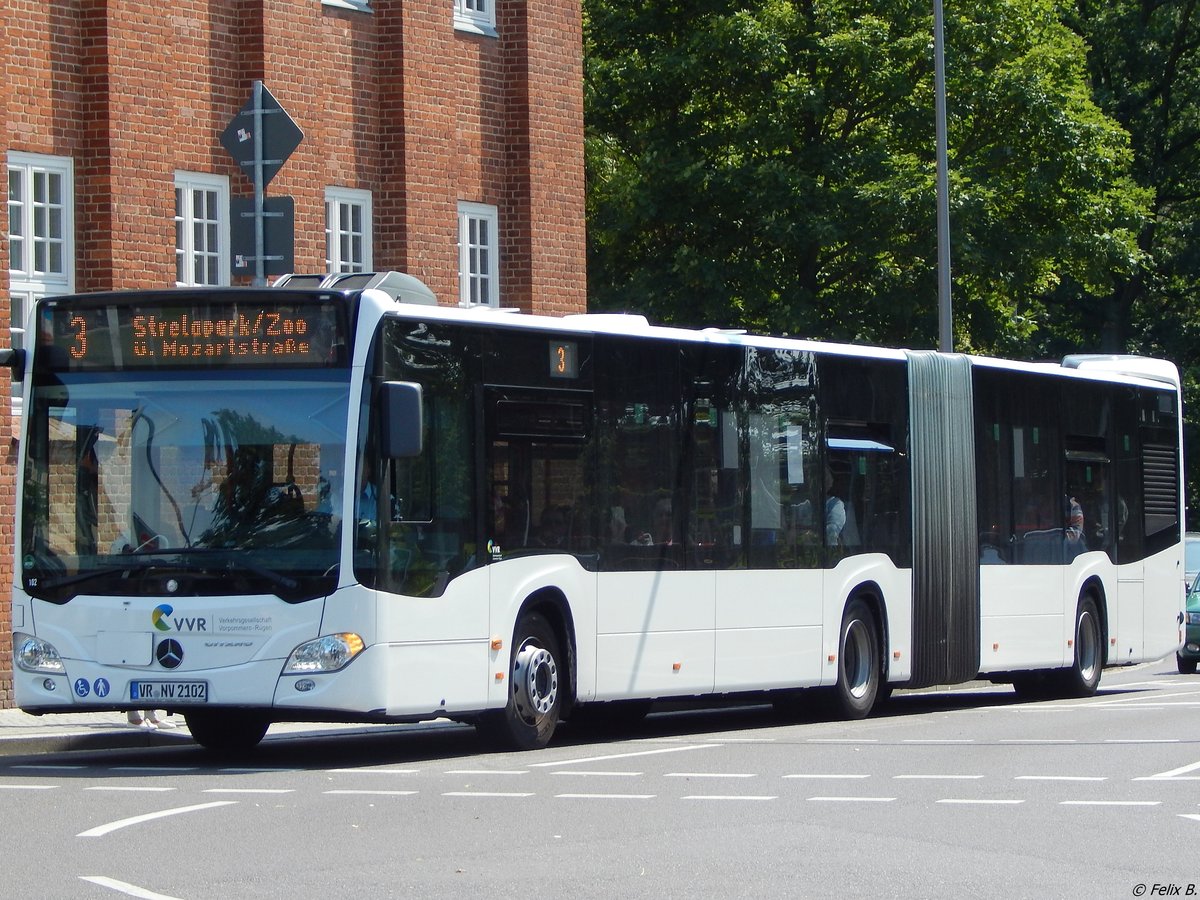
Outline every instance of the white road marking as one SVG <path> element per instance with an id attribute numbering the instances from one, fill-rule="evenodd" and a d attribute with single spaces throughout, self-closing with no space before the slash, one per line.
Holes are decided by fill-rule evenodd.
<path id="1" fill-rule="evenodd" d="M 937 745 L 948 744 L 952 745 L 963 744 L 971 744 L 975 742 L 974 739 L 905 739 L 902 743 L 907 744 L 930 745 Z"/>
<path id="2" fill-rule="evenodd" d="M 119 820 L 81 832 L 77 837 L 100 837 L 119 829 L 165 817 L 231 805 L 236 805 L 237 801 L 217 801 L 209 803 L 170 809 L 154 812 Z"/>
<path id="3" fill-rule="evenodd" d="M 130 792 L 169 792 L 177 789 L 173 787 L 163 786 L 111 786 L 103 785 L 85 787 L 84 790 L 89 791 Z"/>
<path id="4" fill-rule="evenodd" d="M 323 794 L 336 795 L 404 796 L 410 796 L 419 793 L 418 791 L 384 790 L 359 790 L 342 789 L 338 790 L 325 790 Z"/>
<path id="5" fill-rule="evenodd" d="M 1180 814 L 1179 817 L 1196 821 L 1200 821 L 1200 815 L 1190 814 Z"/>
<path id="6" fill-rule="evenodd" d="M 628 799 L 652 799 L 657 795 L 649 794 L 629 794 L 607 793 L 565 793 L 554 795 L 556 799 L 615 799 L 619 800 Z"/>
<path id="7" fill-rule="evenodd" d="M 362 769 L 354 768 L 336 768 L 327 770 L 326 773 L 339 774 L 376 774 L 399 775 L 412 775 L 419 774 L 421 770 L 411 769 L 388 769 L 366 768 Z"/>
<path id="8" fill-rule="evenodd" d="M 232 767 L 219 769 L 218 771 L 225 774 L 261 774 L 284 773 L 301 773 L 303 770 L 291 767 L 283 768 L 268 768 L 264 767 L 246 768 L 240 768 Z"/>
<path id="9" fill-rule="evenodd" d="M 1014 799 L 968 799 L 946 798 L 937 800 L 936 803 L 941 804 L 966 805 L 1019 805 L 1024 803 L 1024 800 Z"/>
<path id="10" fill-rule="evenodd" d="M 610 760 L 703 749 L 709 749 L 722 746 L 718 744 L 701 744 L 642 751 L 637 751 L 625 753 L 591 757 L 562 761 L 538 763 L 533 763 L 530 767 L 559 767 Z"/>
<path id="11" fill-rule="evenodd" d="M 1002 739 L 997 743 L 1004 744 L 1027 745 L 1047 745 L 1063 744 L 1067 745 L 1076 743 L 1075 739 Z"/>
<path id="12" fill-rule="evenodd" d="M 24 784 L 18 784 L 12 785 L 0 784 L 0 790 L 51 790 L 59 788 L 60 785 Z"/>
<path id="13" fill-rule="evenodd" d="M 80 879 L 118 892 L 126 895 L 144 900 L 179 900 L 171 896 L 158 893 L 130 884 L 103 876 L 86 876 L 80 875 Z"/>
<path id="14" fill-rule="evenodd" d="M 1181 739 L 1105 739 L 1103 743 L 1112 744 L 1170 744 L 1181 743 Z"/>
<path id="15" fill-rule="evenodd" d="M 860 740 L 842 739 L 825 739 L 811 738 L 806 741 L 807 743 L 830 744 L 850 744 L 879 743 L 878 739 L 864 739 Z"/>
<path id="16" fill-rule="evenodd" d="M 85 769 L 87 767 L 80 765 L 62 765 L 40 764 L 22 764 L 10 766 L 13 769 L 54 771 L 76 771 Z"/>
<path id="17" fill-rule="evenodd" d="M 202 791 L 202 793 L 227 794 L 273 795 L 293 793 L 295 789 L 269 789 L 239 788 L 210 788 Z"/>
<path id="18" fill-rule="evenodd" d="M 131 765 L 129 766 L 118 766 L 110 767 L 109 771 L 118 772 L 152 772 L 173 773 L 197 771 L 199 767 L 189 766 L 139 766 Z"/>
<path id="19" fill-rule="evenodd" d="M 1161 805 L 1161 801 L 1115 801 L 1095 800 L 1091 801 L 1085 800 L 1068 800 L 1064 801 L 1060 801 L 1059 805 L 1078 806 L 1114 806 L 1123 807 L 1146 806 L 1156 806 Z"/>
<path id="20" fill-rule="evenodd" d="M 1186 773 L 1200 769 L 1200 762 L 1191 764 L 1151 776 L 1151 778 L 1160 779 L 1166 779 L 1175 778 Z M 1143 779 L 1135 779 L 1138 780 L 1145 780 Z"/>
<path id="21" fill-rule="evenodd" d="M 460 791 L 456 792 L 444 792 L 441 796 L 450 797 L 464 797 L 519 798 L 534 796 L 533 792 L 493 792 L 471 791 Z"/>

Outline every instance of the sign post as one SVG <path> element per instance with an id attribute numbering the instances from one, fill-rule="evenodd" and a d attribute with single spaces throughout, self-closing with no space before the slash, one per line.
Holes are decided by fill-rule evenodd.
<path id="1" fill-rule="evenodd" d="M 274 198 L 275 202 L 267 203 L 265 188 L 303 139 L 303 132 L 260 80 L 254 80 L 251 98 L 234 117 L 221 136 L 220 142 L 251 180 L 254 191 L 252 205 L 237 198 L 231 205 L 232 216 L 239 221 L 231 223 L 230 238 L 235 272 L 253 263 L 253 285 L 265 287 L 267 274 L 282 274 L 294 269 L 294 203 L 291 197 Z M 252 222 L 253 228 L 245 228 L 246 220 Z"/>

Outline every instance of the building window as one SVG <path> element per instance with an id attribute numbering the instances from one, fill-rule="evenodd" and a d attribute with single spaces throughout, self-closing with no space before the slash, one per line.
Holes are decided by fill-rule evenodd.
<path id="1" fill-rule="evenodd" d="M 326 272 L 363 272 L 372 270 L 372 205 L 370 192 L 343 188 L 327 188 L 325 196 L 326 224 Z"/>
<path id="2" fill-rule="evenodd" d="M 458 30 L 491 37 L 498 37 L 495 25 L 495 4 L 498 0 L 454 0 L 454 28 Z"/>
<path id="3" fill-rule="evenodd" d="M 458 206 L 459 239 L 460 305 L 480 304 L 494 306 L 499 306 L 498 253 L 498 213 L 496 207 L 482 204 L 462 202 Z"/>
<path id="4" fill-rule="evenodd" d="M 74 252 L 73 163 L 70 158 L 13 152 L 7 156 L 8 188 L 10 312 L 11 346 L 19 348 L 25 344 L 23 330 L 33 302 L 41 297 L 70 293 L 74 290 Z"/>
<path id="5" fill-rule="evenodd" d="M 211 285 L 227 285 L 230 281 L 230 263 L 227 242 L 229 215 L 229 186 L 227 177 L 193 173 L 177 172 L 175 178 L 176 283 L 180 286 Z"/>

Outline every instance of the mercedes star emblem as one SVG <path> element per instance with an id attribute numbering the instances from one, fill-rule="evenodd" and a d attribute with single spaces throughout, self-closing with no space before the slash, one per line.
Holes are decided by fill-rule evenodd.
<path id="1" fill-rule="evenodd" d="M 168 669 L 175 669 L 183 662 L 183 650 L 179 642 L 173 639 L 168 639 L 160 642 L 157 646 L 155 656 L 160 665 Z"/>

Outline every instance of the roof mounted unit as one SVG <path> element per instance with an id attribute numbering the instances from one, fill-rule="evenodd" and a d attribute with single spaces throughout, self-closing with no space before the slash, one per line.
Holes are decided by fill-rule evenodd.
<path id="1" fill-rule="evenodd" d="M 382 272 L 342 272 L 326 274 L 303 274 L 295 273 L 282 276 L 274 283 L 274 287 L 331 289 L 340 291 L 374 289 L 382 291 L 398 302 L 437 306 L 436 295 L 417 277 L 395 271 Z"/>

